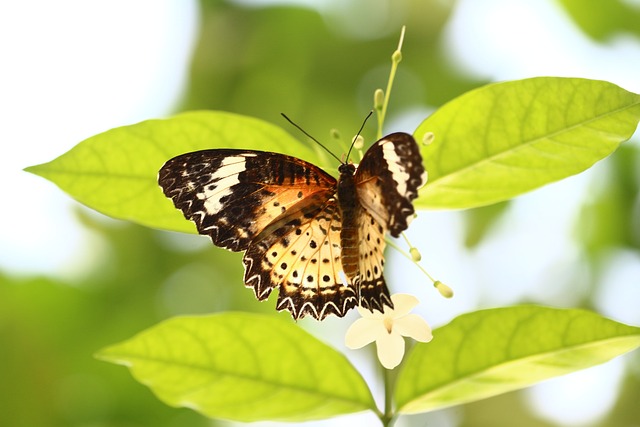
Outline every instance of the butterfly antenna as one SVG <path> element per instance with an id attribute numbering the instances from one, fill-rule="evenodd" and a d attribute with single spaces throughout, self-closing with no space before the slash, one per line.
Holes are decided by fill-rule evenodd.
<path id="1" fill-rule="evenodd" d="M 291 124 L 316 143 L 342 164 L 343 162 L 332 152 L 315 138 L 308 133 L 283 113 L 280 114 Z"/>
<path id="2" fill-rule="evenodd" d="M 371 110 L 364 120 L 357 134 L 353 139 L 352 143 L 346 157 L 347 162 L 348 162 L 350 154 L 353 148 L 358 137 L 361 133 L 366 123 L 373 113 L 373 110 Z"/>

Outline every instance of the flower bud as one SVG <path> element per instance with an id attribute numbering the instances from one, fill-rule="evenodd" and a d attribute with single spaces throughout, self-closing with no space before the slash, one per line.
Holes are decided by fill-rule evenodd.
<path id="1" fill-rule="evenodd" d="M 384 103 L 384 91 L 381 89 L 376 89 L 374 93 L 374 108 L 377 110 L 382 110 Z"/>
<path id="2" fill-rule="evenodd" d="M 446 298 L 449 298 L 453 297 L 454 293 L 452 289 L 448 286 L 438 280 L 434 281 L 434 285 L 441 295 Z"/>
<path id="3" fill-rule="evenodd" d="M 410 249 L 410 253 L 411 257 L 414 262 L 419 262 L 421 259 L 422 258 L 420 253 L 418 249 L 415 247 L 411 247 Z"/>
<path id="4" fill-rule="evenodd" d="M 392 62 L 398 64 L 402 59 L 402 53 L 400 50 L 396 50 L 392 55 Z"/>

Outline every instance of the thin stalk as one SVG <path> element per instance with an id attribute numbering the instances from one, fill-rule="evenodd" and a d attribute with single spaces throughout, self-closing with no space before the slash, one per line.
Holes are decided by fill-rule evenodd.
<path id="1" fill-rule="evenodd" d="M 383 127 L 392 88 L 399 62 L 401 61 L 402 55 L 401 51 L 405 32 L 405 26 L 403 26 L 401 32 L 398 47 L 393 53 L 391 57 L 392 63 L 389 77 L 386 90 L 384 94 L 384 101 L 381 109 L 376 109 L 378 120 L 378 139 L 382 138 Z"/>
<path id="2" fill-rule="evenodd" d="M 384 409 L 384 413 L 379 417 L 384 427 L 390 427 L 394 424 L 395 420 L 395 415 L 393 409 L 393 401 L 392 397 L 393 389 L 393 384 L 395 376 L 393 371 L 383 368 L 384 391 L 385 395 Z"/>
<path id="3" fill-rule="evenodd" d="M 410 260 L 429 278 L 432 282 L 436 282 L 436 280 L 418 263 L 414 261 L 410 254 L 409 254 L 398 246 L 396 243 L 389 239 L 386 239 L 387 244 L 392 247 L 400 253 L 405 257 Z"/>

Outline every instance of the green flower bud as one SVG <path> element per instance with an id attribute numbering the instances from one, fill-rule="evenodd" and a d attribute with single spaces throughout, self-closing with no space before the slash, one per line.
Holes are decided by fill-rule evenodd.
<path id="1" fill-rule="evenodd" d="M 434 281 L 434 285 L 441 295 L 446 298 L 449 298 L 453 297 L 454 293 L 452 289 L 448 286 L 438 280 Z"/>
<path id="2" fill-rule="evenodd" d="M 411 257 L 414 262 L 419 262 L 421 259 L 421 255 L 419 251 L 416 247 L 411 247 L 410 249 L 410 253 Z"/>
<path id="3" fill-rule="evenodd" d="M 392 62 L 397 63 L 401 62 L 402 58 L 402 53 L 400 50 L 396 50 L 392 55 Z"/>
<path id="4" fill-rule="evenodd" d="M 384 91 L 381 89 L 376 89 L 374 93 L 374 108 L 377 110 L 382 110 L 384 103 Z"/>

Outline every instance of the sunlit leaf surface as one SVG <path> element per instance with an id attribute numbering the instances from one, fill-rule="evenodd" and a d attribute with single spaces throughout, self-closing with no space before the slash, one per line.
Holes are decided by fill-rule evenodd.
<path id="1" fill-rule="evenodd" d="M 404 364 L 397 381 L 396 396 L 399 410 L 404 413 L 415 413 L 433 410 L 485 398 L 531 385 L 549 378 L 565 374 L 602 363 L 640 346 L 640 328 L 625 325 L 602 317 L 592 312 L 573 309 L 558 309 L 536 306 L 518 306 L 507 308 L 489 309 L 463 315 L 455 319 L 449 324 L 434 331 L 434 340 L 430 343 L 416 345 Z"/>
<path id="2" fill-rule="evenodd" d="M 416 203 L 417 207 L 436 208 L 469 208 L 499 202 L 583 171 L 610 154 L 624 141 L 631 137 L 640 119 L 640 95 L 628 92 L 609 82 L 571 78 L 534 78 L 524 80 L 493 84 L 471 91 L 453 100 L 438 110 L 418 127 L 415 133 L 416 139 L 421 140 L 426 132 L 434 132 L 435 141 L 421 151 L 429 174 L 429 181 L 422 190 Z"/>
<path id="3" fill-rule="evenodd" d="M 169 405 L 192 408 L 210 417 L 241 421 L 276 420 L 289 421 L 318 419 L 375 408 L 375 403 L 364 380 L 343 355 L 315 338 L 291 322 L 268 316 L 243 313 L 226 313 L 207 316 L 173 318 L 149 329 L 129 340 L 100 351 L 98 358 L 128 366 L 136 379 L 151 388 L 158 397 Z"/>

